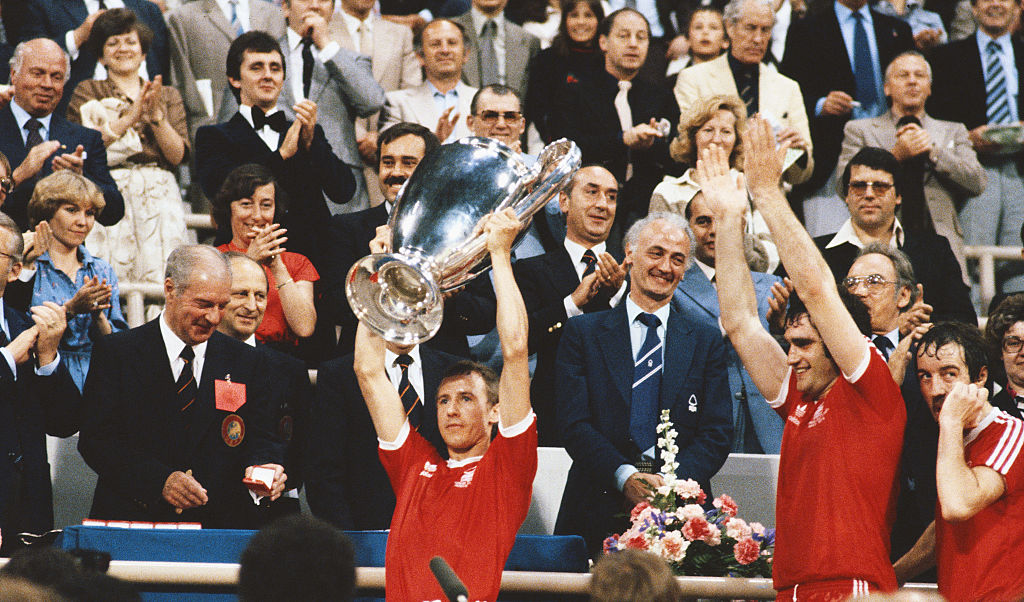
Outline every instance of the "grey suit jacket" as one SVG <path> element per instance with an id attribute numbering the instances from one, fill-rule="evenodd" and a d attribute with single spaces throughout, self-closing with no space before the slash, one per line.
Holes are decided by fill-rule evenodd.
<path id="1" fill-rule="evenodd" d="M 925 114 L 922 124 L 931 136 L 935 149 L 934 156 L 935 162 L 925 175 L 924 188 L 925 199 L 937 233 L 947 238 L 965 276 L 968 274 L 965 263 L 963 249 L 963 234 L 958 217 L 958 210 L 966 199 L 982 193 L 987 184 L 986 172 L 979 162 L 969 139 L 966 127 L 960 123 L 935 119 Z M 897 119 L 891 111 L 878 117 L 851 121 L 846 124 L 840 157 L 837 166 L 836 182 L 841 182 L 841 175 L 847 163 L 857 151 L 866 146 L 873 146 L 890 150 L 895 145 Z"/>
<path id="2" fill-rule="evenodd" d="M 215 0 L 198 0 L 184 4 L 167 17 L 171 43 L 171 82 L 179 91 L 185 104 L 190 136 L 194 140 L 196 130 L 201 126 L 215 124 L 229 119 L 237 110 L 237 101 L 229 91 L 225 67 L 228 48 L 236 36 Z M 280 8 L 262 0 L 248 0 L 250 8 L 250 30 L 266 31 L 277 38 L 285 32 L 285 23 Z M 209 89 L 212 112 L 207 108 L 200 89 Z"/>
<path id="3" fill-rule="evenodd" d="M 511 21 L 506 17 L 504 22 L 505 44 L 505 73 L 506 85 L 516 91 L 521 100 L 525 98 L 528 79 L 528 64 L 540 50 L 540 43 L 538 39 Z M 481 87 L 480 74 L 480 61 L 479 32 L 475 31 L 471 11 L 452 19 L 465 27 L 467 43 L 467 60 L 464 66 L 462 77 L 463 81 L 476 88 Z"/>
<path id="4" fill-rule="evenodd" d="M 389 92 L 386 95 L 386 102 L 381 114 L 381 131 L 399 122 L 410 122 L 420 124 L 434 132 L 441 114 L 434 103 L 432 90 L 427 81 L 417 87 Z M 471 99 L 478 89 L 459 82 L 456 87 L 458 95 L 458 109 L 459 116 L 451 134 L 444 142 L 450 142 L 472 134 L 466 120 L 470 112 Z"/>

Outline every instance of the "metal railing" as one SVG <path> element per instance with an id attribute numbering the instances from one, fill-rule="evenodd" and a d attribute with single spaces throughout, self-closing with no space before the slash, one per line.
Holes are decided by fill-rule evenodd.
<path id="1" fill-rule="evenodd" d="M 995 260 L 1023 261 L 1021 247 L 985 246 L 965 246 L 964 250 L 965 258 L 978 261 L 979 291 L 982 312 L 986 312 L 989 305 L 996 293 Z"/>

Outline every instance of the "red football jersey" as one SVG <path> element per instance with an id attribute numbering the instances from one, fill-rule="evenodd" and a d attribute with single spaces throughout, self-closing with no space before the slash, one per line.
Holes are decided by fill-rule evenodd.
<path id="1" fill-rule="evenodd" d="M 970 600 L 1019 600 L 1024 594 L 1024 460 L 1019 457 L 1024 441 L 1024 422 L 994 408 L 978 426 L 967 434 L 965 456 L 969 466 L 987 466 L 1003 476 L 1006 488 L 1001 497 L 966 521 L 951 523 L 943 519 L 939 509 L 936 519 L 936 544 L 939 592 L 951 601 Z"/>
<path id="2" fill-rule="evenodd" d="M 776 542 L 773 567 L 774 586 L 778 591 L 798 584 L 841 579 L 861 579 L 889 592 L 898 586 L 889 558 L 891 528 L 893 523 L 898 489 L 898 473 L 906 416 L 904 401 L 881 354 L 869 342 L 869 350 L 859 369 L 852 375 L 840 377 L 819 401 L 805 398 L 796 388 L 795 375 L 790 368 L 778 399 L 770 403 L 786 421 L 779 468 L 776 511 Z"/>
<path id="3" fill-rule="evenodd" d="M 396 494 L 397 501 L 386 549 L 386 597 L 388 601 L 414 602 L 446 599 L 428 565 L 433 556 L 442 556 L 467 586 L 470 601 L 496 601 L 499 590 L 502 571 L 518 530 L 528 513 L 537 465 L 536 418 L 532 415 L 517 425 L 502 429 L 481 458 L 455 462 L 442 460 L 436 450 L 417 433 L 405 426 L 393 446 L 382 443 L 379 454 Z"/>

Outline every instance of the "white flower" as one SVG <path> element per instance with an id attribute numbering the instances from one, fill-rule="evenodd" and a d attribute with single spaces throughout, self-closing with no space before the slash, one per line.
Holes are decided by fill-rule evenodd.
<path id="1" fill-rule="evenodd" d="M 699 504 L 688 504 L 681 507 L 676 510 L 676 515 L 680 520 L 684 522 L 692 518 L 705 516 L 704 510 Z"/>

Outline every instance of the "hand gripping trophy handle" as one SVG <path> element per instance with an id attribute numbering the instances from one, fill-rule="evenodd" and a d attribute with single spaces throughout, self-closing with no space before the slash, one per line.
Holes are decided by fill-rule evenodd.
<path id="1" fill-rule="evenodd" d="M 535 163 L 529 166 L 522 156 L 494 139 L 470 137 L 437 148 L 422 160 L 399 194 L 389 220 L 392 234 L 391 253 L 370 254 L 355 263 L 349 271 L 346 283 L 346 295 L 355 315 L 385 339 L 399 344 L 417 344 L 432 338 L 439 329 L 443 315 L 443 293 L 460 287 L 489 268 L 485 240 L 480 223 L 490 213 L 512 207 L 523 225 L 520 240 L 531 217 L 567 186 L 581 162 L 581 153 L 573 142 L 563 139 L 546 146 Z"/>

